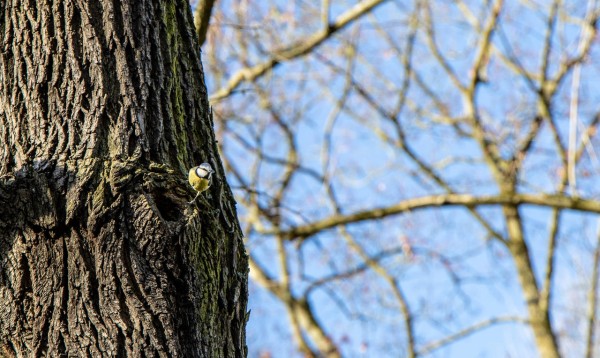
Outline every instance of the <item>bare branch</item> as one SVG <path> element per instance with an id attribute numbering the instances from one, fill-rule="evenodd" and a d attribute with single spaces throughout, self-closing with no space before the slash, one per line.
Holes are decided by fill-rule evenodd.
<path id="1" fill-rule="evenodd" d="M 530 319 L 530 325 L 541 356 L 551 358 L 559 358 L 560 356 L 556 335 L 552 329 L 552 324 L 549 313 L 542 309 L 540 302 L 540 290 L 534 272 L 532 260 L 532 255 L 525 240 L 525 235 L 521 213 L 516 205 L 504 205 L 503 210 L 509 239 L 507 245 L 512 256 L 520 284 L 524 297 Z"/>
<path id="2" fill-rule="evenodd" d="M 475 59 L 471 69 L 470 80 L 469 85 L 464 88 L 463 95 L 463 100 L 465 109 L 473 130 L 473 137 L 478 142 L 490 169 L 502 191 L 515 184 L 509 182 L 507 176 L 508 172 L 505 168 L 506 164 L 503 160 L 500 154 L 497 143 L 489 139 L 480 118 L 477 105 L 475 101 L 477 87 L 482 79 L 480 75 L 483 68 L 489 59 L 492 36 L 499 20 L 500 13 L 503 5 L 503 0 L 496 0 L 493 6 L 488 20 L 482 32 L 477 48 Z"/>
<path id="3" fill-rule="evenodd" d="M 435 30 L 434 28 L 433 21 L 431 18 L 431 9 L 428 3 L 424 8 L 425 15 L 426 31 L 427 36 L 428 46 L 431 52 L 457 89 L 464 93 L 466 89 L 465 85 L 460 81 L 459 77 L 448 61 L 441 52 L 437 43 Z"/>
<path id="4" fill-rule="evenodd" d="M 600 201 L 584 199 L 562 195 L 510 194 L 503 194 L 488 196 L 476 196 L 468 194 L 442 194 L 409 199 L 392 206 L 361 211 L 346 215 L 333 215 L 325 219 L 305 225 L 295 227 L 282 231 L 266 231 L 262 234 L 281 235 L 288 239 L 305 238 L 325 230 L 341 225 L 376 219 L 421 209 L 435 207 L 452 206 L 471 207 L 497 205 L 533 205 L 552 208 L 568 209 L 592 213 L 600 213 Z"/>
<path id="5" fill-rule="evenodd" d="M 384 281 L 391 287 L 394 297 L 399 305 L 407 337 L 407 357 L 414 358 L 417 356 L 415 350 L 415 337 L 413 321 L 413 315 L 410 309 L 406 295 L 400 284 L 396 278 L 386 270 L 384 266 L 367 253 L 361 246 L 348 232 L 344 226 L 340 226 L 340 231 L 345 240 L 352 249 L 357 252 L 369 267 L 384 279 Z"/>
<path id="6" fill-rule="evenodd" d="M 329 0 L 281 5 L 275 1 L 259 5 L 245 2 L 219 15 L 240 25 L 209 37 L 219 58 L 209 62 L 215 73 L 213 100 L 222 100 L 222 142 L 232 179 L 239 183 L 240 213 L 245 218 L 249 251 L 265 245 L 280 255 L 251 257 L 275 278 L 253 273 L 254 281 L 270 290 L 286 310 L 288 319 L 273 316 L 267 309 L 268 319 L 286 320 L 298 348 L 308 356 L 326 355 L 324 346 L 343 348 L 347 338 L 359 343 L 354 327 L 362 323 L 401 326 L 401 332 L 385 335 L 407 356 L 444 353 L 450 344 L 474 333 L 510 322 L 524 323 L 532 330 L 535 348 L 542 357 L 556 357 L 575 338 L 559 334 L 564 322 L 582 324 L 588 329 L 588 357 L 597 334 L 597 307 L 590 304 L 598 295 L 590 290 L 588 314 L 577 309 L 551 318 L 558 307 L 551 303 L 571 282 L 553 280 L 565 262 L 557 258 L 573 241 L 558 244 L 559 232 L 585 230 L 587 213 L 600 214 L 599 192 L 591 176 L 598 166 L 595 150 L 599 117 L 594 93 L 597 61 L 596 8 L 578 9 L 560 0 L 542 2 L 495 0 L 471 2 L 465 0 L 396 2 L 385 6 L 386 16 L 378 11 L 353 12 L 334 18 L 344 10 Z M 484 285 L 499 277 L 518 282 L 527 311 L 522 317 L 492 317 L 466 311 L 474 324 L 461 330 L 456 317 L 450 317 L 449 331 L 439 340 L 424 340 L 423 324 L 440 323 L 439 315 L 448 312 L 435 295 L 452 286 L 460 289 L 467 281 Z M 321 306 L 329 298 L 343 312 L 344 327 L 336 326 Z M 538 227 L 539 211 L 530 206 L 540 206 L 549 223 L 546 232 L 523 229 Z M 566 190 L 575 170 L 583 199 Z M 364 337 L 364 354 L 378 356 L 371 337 Z M 464 225 L 482 225 L 475 237 L 465 237 Z M 370 310 L 360 304 L 372 294 L 379 299 Z M 571 100 L 580 107 L 571 106 L 571 141 L 566 118 Z M 356 0 L 359 6 L 375 6 L 384 1 Z M 469 294 L 461 300 L 465 307 L 480 298 Z M 422 279 L 429 273 L 443 281 L 438 285 Z M 299 23 L 316 30 L 294 34 Z M 579 91 L 568 93 L 572 73 Z M 273 27 L 262 24 L 260 20 L 273 15 Z M 408 259 L 399 252 L 394 240 L 400 240 Z M 486 248 L 492 262 L 479 262 Z M 358 290 L 338 279 L 361 284 Z M 341 28 L 343 16 L 350 18 L 342 34 Z M 491 236 L 503 245 L 490 244 Z M 434 285 L 437 292 L 422 291 Z M 409 215 L 419 209 L 425 215 Z M 232 95 L 247 90 L 248 96 Z"/>
<path id="7" fill-rule="evenodd" d="M 583 62 L 587 57 L 591 49 L 597 30 L 597 26 L 600 13 L 597 8 L 596 1 L 594 0 L 589 0 L 587 7 L 586 16 L 582 26 L 580 38 L 576 55 L 571 58 L 561 62 L 560 66 L 552 81 L 555 88 L 558 85 L 575 65 Z"/>
<path id="8" fill-rule="evenodd" d="M 501 323 L 520 323 L 527 324 L 528 320 L 521 317 L 513 316 L 509 316 L 505 317 L 499 317 L 486 320 L 483 321 L 466 328 L 440 340 L 428 344 L 418 351 L 418 355 L 425 355 L 465 337 L 475 333 L 481 330 L 495 325 Z"/>
<path id="9" fill-rule="evenodd" d="M 593 268 L 590 287 L 588 297 L 587 331 L 586 344 L 586 358 L 590 358 L 594 357 L 594 342 L 596 326 L 596 321 L 598 301 L 598 287 L 599 283 L 598 281 L 600 274 L 600 231 L 597 237 L 596 249 L 595 247 L 593 262 Z"/>
<path id="10" fill-rule="evenodd" d="M 576 148 L 577 136 L 578 111 L 579 103 L 579 93 L 581 70 L 581 64 L 576 64 L 573 73 L 572 77 L 569 116 L 568 154 L 567 165 L 566 172 L 567 170 L 567 175 L 570 191 L 573 195 L 577 193 L 576 171 L 576 158 L 577 152 Z"/>
<path id="11" fill-rule="evenodd" d="M 307 354 L 314 357 L 320 356 L 333 357 L 340 357 L 337 348 L 319 325 L 314 317 L 309 303 L 304 299 L 298 299 L 294 297 L 291 292 L 286 286 L 287 283 L 282 283 L 278 282 L 267 274 L 251 256 L 249 261 L 250 269 L 250 276 L 258 283 L 279 298 L 286 307 L 292 323 L 292 328 L 296 339 L 302 351 Z M 313 340 L 320 352 L 314 352 L 306 341 L 302 332 L 303 328 Z"/>
<path id="12" fill-rule="evenodd" d="M 323 27 L 325 28 L 329 28 L 330 24 L 329 25 L 330 17 L 330 0 L 322 0 L 322 7 L 321 5 L 322 10 L 321 17 L 322 17 L 321 22 Z"/>
<path id="13" fill-rule="evenodd" d="M 198 37 L 199 45 L 202 46 L 205 42 L 211 16 L 214 5 L 216 0 L 198 0 L 194 14 L 194 23 L 196 31 Z"/>
<path id="14" fill-rule="evenodd" d="M 374 262 L 378 263 L 378 262 L 390 257 L 403 253 L 404 249 L 402 247 L 389 250 L 386 250 L 374 255 L 370 255 L 368 258 L 368 262 L 364 262 L 352 268 L 348 269 L 343 272 L 339 272 L 328 275 L 317 280 L 312 281 L 306 289 L 306 296 L 316 289 L 331 282 L 342 280 L 361 274 L 371 268 L 370 265 Z"/>
<path id="15" fill-rule="evenodd" d="M 554 269 L 554 262 L 557 239 L 561 217 L 561 210 L 557 209 L 553 209 L 548 243 L 548 251 L 546 255 L 545 275 L 542 285 L 542 291 L 540 294 L 540 306 L 543 311 L 548 312 L 549 308 L 552 290 L 552 280 Z"/>
<path id="16" fill-rule="evenodd" d="M 573 64 L 573 71 L 571 87 L 571 96 L 569 116 L 569 131 L 567 168 L 569 187 L 572 194 L 576 194 L 576 170 L 575 166 L 576 156 L 576 141 L 579 101 L 579 97 L 581 70 L 581 63 L 587 55 L 591 47 L 591 43 L 595 36 L 596 30 L 595 25 L 597 21 L 596 0 L 590 0 L 587 7 L 586 18 L 587 22 L 582 25 L 578 49 L 579 56 Z M 568 64 L 566 67 L 570 67 Z"/>
<path id="17" fill-rule="evenodd" d="M 367 14 L 378 5 L 382 4 L 386 0 L 365 0 L 360 2 L 334 20 L 328 28 L 320 30 L 307 37 L 302 39 L 282 50 L 274 51 L 274 55 L 266 61 L 251 67 L 247 67 L 240 70 L 232 76 L 226 85 L 209 96 L 211 101 L 217 101 L 227 97 L 244 81 L 254 81 L 283 62 L 291 60 L 305 55 L 320 45 L 335 33 Z"/>
<path id="18" fill-rule="evenodd" d="M 477 83 L 486 80 L 482 74 L 490 59 L 492 36 L 497 27 L 501 10 L 503 5 L 503 0 L 497 0 L 494 4 L 489 18 L 483 30 L 480 40 L 480 42 L 477 47 L 477 51 L 470 76 L 470 82 L 468 87 L 466 90 L 473 95 Z"/>
<path id="19" fill-rule="evenodd" d="M 550 62 L 550 58 L 552 49 L 553 38 L 555 30 L 557 17 L 558 8 L 561 1 L 559 0 L 555 0 L 552 5 L 548 19 L 545 39 L 544 44 L 542 59 L 542 64 L 540 68 L 540 76 L 542 84 L 545 82 L 548 77 L 548 70 Z"/>

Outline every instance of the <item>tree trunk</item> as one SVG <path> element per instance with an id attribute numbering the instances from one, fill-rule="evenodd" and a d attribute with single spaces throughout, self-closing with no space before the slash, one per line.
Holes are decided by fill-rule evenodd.
<path id="1" fill-rule="evenodd" d="M 218 155 L 191 13 L 186 0 L 5 0 L 0 20 L 0 356 L 44 356 L 237 357 L 246 355 L 245 336 L 247 289 L 247 262 L 233 200 Z M 195 194 L 186 181 L 188 167 L 207 161 L 216 169 L 213 185 L 194 205 L 186 204 Z"/>

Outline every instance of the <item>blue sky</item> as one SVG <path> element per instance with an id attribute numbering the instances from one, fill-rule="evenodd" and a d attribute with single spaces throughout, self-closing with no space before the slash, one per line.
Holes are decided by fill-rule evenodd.
<path id="1" fill-rule="evenodd" d="M 380 115 L 357 91 L 360 85 L 387 111 L 393 111 L 399 100 L 399 90 L 406 75 L 403 63 L 413 2 L 389 1 L 318 48 L 311 55 L 284 63 L 258 81 L 258 87 L 243 82 L 242 91 L 214 105 L 225 155 L 262 194 L 258 200 L 267 208 L 280 185 L 284 169 L 281 164 L 262 162 L 255 173 L 253 165 L 261 161 L 256 152 L 240 146 L 239 136 L 263 149 L 271 157 L 286 159 L 289 149 L 284 132 L 273 119 L 277 114 L 292 130 L 301 166 L 329 176 L 344 214 L 394 204 L 402 200 L 445 192 L 418 170 L 418 166 L 394 143 L 385 143 L 382 134 L 398 140 L 392 124 Z M 526 316 L 521 290 L 507 248 L 490 239 L 465 208 L 430 209 L 348 226 L 348 233 L 372 256 L 389 249 L 397 253 L 380 261 L 405 291 L 415 322 L 418 348 L 490 317 Z M 311 12 L 319 7 L 317 2 L 222 2 L 218 6 L 212 32 L 202 52 L 209 94 L 239 68 L 266 60 L 270 50 L 314 31 L 319 26 Z M 391 296 L 389 285 L 369 269 L 346 280 L 335 281 L 313 291 L 309 297 L 318 319 L 347 357 L 404 356 L 406 337 L 398 308 Z M 407 93 L 407 102 L 399 117 L 411 149 L 458 192 L 479 195 L 499 192 L 476 141 L 457 132 L 456 127 L 437 121 L 442 114 L 430 96 L 413 81 Z M 577 356 L 583 354 L 584 300 L 597 233 L 597 217 L 564 211 L 558 236 L 552 318 L 562 347 Z M 498 141 L 502 156 L 511 156 L 537 112 L 536 93 L 494 52 L 487 67 L 489 81 L 478 88 L 476 105 L 491 139 Z M 550 1 L 506 1 L 493 45 L 503 56 L 516 58 L 521 67 L 538 74 L 542 58 L 545 31 Z M 312 281 L 365 264 L 335 228 L 316 235 L 301 246 L 286 243 L 293 293 L 300 296 Z M 252 313 L 247 332 L 250 357 L 271 351 L 273 358 L 297 355 L 284 305 L 254 282 L 250 282 L 250 306 Z M 437 357 L 535 357 L 536 351 L 530 328 L 520 323 L 501 323 L 468 336 L 426 356 Z M 462 82 L 466 83 L 479 35 L 454 1 L 440 1 L 431 6 L 439 47 Z M 283 225 L 300 225 L 334 213 L 322 182 L 302 172 L 293 177 L 281 211 Z M 524 164 L 519 191 L 530 193 L 554 193 L 561 164 L 550 129 L 544 126 Z M 424 31 L 419 30 L 413 51 L 413 68 L 454 117 L 464 112 L 461 96 L 427 46 Z M 548 73 L 555 73 L 561 60 L 576 53 L 585 1 L 565 1 L 552 42 Z M 536 275 L 541 279 L 547 250 L 550 209 L 520 207 Z M 584 129 L 598 111 L 598 44 L 597 39 L 582 70 L 578 121 Z M 246 234 L 249 252 L 273 276 L 280 277 L 275 239 L 250 232 Z M 572 77 L 567 74 L 551 104 L 562 143 L 567 144 Z M 586 198 L 599 198 L 594 176 L 599 168 L 596 158 L 586 155 L 578 167 L 578 191 Z M 500 207 L 478 209 L 496 231 L 505 232 Z M 335 100 L 342 97 L 349 80 L 335 71 L 351 67 L 354 85 L 340 111 Z M 465 1 L 475 18 L 486 19 L 490 11 L 483 2 Z M 325 170 L 322 155 L 327 138 L 324 133 L 332 118 L 331 157 Z M 245 205 L 246 191 L 236 190 L 242 226 L 250 208 Z M 348 9 L 353 3 L 333 1 L 332 17 Z M 381 28 L 402 51 L 396 52 L 380 33 Z M 345 55 L 351 47 L 360 55 L 350 60 Z M 409 241 L 413 253 L 396 250 Z M 234 188 L 240 185 L 231 174 L 227 179 Z M 244 25 L 238 37 L 235 25 Z M 593 138 L 590 151 L 597 146 Z"/>

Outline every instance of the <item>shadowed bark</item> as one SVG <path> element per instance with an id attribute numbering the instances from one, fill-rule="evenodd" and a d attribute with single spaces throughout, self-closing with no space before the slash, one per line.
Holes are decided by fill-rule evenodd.
<path id="1" fill-rule="evenodd" d="M 247 289 L 247 261 L 231 192 L 225 180 L 216 145 L 194 27 L 188 3 L 183 0 L 99 1 L 7 0 L 2 7 L 0 21 L 0 251 L 0 356 L 86 356 L 237 357 L 246 355 L 245 336 Z M 186 205 L 194 194 L 185 179 L 188 167 L 207 161 L 217 172 L 212 188 L 193 206 Z"/>

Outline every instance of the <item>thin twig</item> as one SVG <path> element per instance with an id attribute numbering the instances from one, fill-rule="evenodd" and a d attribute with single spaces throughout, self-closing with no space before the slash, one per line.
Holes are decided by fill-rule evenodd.
<path id="1" fill-rule="evenodd" d="M 592 358 L 594 355 L 594 340 L 595 336 L 596 322 L 598 299 L 598 281 L 600 274 L 600 230 L 598 231 L 596 247 L 594 252 L 593 269 L 590 288 L 588 298 L 588 316 L 587 318 L 588 322 L 586 342 L 586 358 Z"/>
<path id="2" fill-rule="evenodd" d="M 365 0 L 360 2 L 350 9 L 335 19 L 326 29 L 322 29 L 282 50 L 274 51 L 273 56 L 264 62 L 251 67 L 246 67 L 233 74 L 227 84 L 209 96 L 211 101 L 216 101 L 221 100 L 227 97 L 244 81 L 254 81 L 283 62 L 288 61 L 306 55 L 321 44 L 335 33 L 367 14 L 378 5 L 382 4 L 386 0 Z"/>

